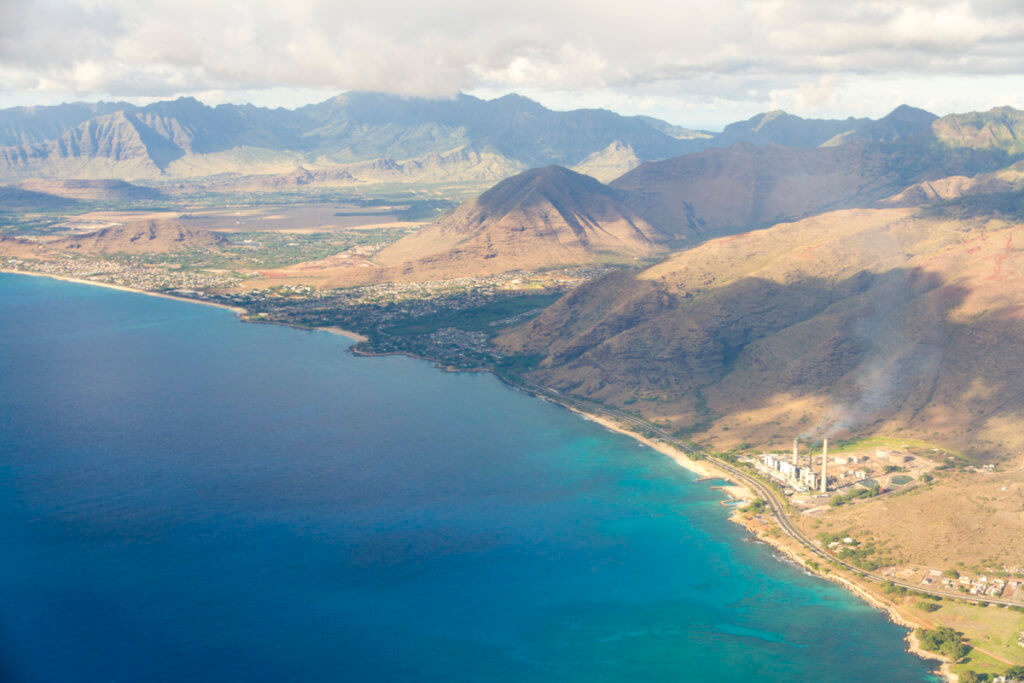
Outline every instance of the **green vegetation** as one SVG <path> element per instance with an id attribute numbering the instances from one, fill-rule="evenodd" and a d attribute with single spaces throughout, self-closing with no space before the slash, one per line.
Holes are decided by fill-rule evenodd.
<path id="1" fill-rule="evenodd" d="M 952 456 L 960 461 L 967 462 L 968 460 L 963 454 L 924 440 L 905 438 L 876 436 L 847 439 L 837 439 L 834 443 L 830 440 L 830 453 L 861 452 L 879 448 L 886 449 L 905 448 L 916 455 L 920 455 L 934 459 L 940 457 Z"/>
<path id="2" fill-rule="evenodd" d="M 111 260 L 132 264 L 163 264 L 186 270 L 215 269 L 270 269 L 283 267 L 305 261 L 321 259 L 358 246 L 382 246 L 397 240 L 412 231 L 404 228 L 378 228 L 372 229 L 306 234 L 271 232 L 239 232 L 229 234 L 230 244 L 216 250 L 206 249 L 137 255 L 120 254 L 107 256 Z"/>
<path id="3" fill-rule="evenodd" d="M 827 547 L 830 543 L 842 541 L 842 539 L 848 534 L 833 532 L 820 532 L 818 537 L 822 544 Z"/>
<path id="4" fill-rule="evenodd" d="M 498 374 L 506 378 L 519 376 L 538 367 L 544 356 L 540 354 L 528 354 L 530 355 L 508 356 L 500 358 L 496 363 L 496 370 Z"/>
<path id="5" fill-rule="evenodd" d="M 868 542 L 862 545 L 855 543 L 841 546 L 836 554 L 837 558 L 867 571 L 873 571 L 885 566 L 893 565 L 893 560 L 887 556 L 881 555 L 873 542 Z"/>
<path id="6" fill-rule="evenodd" d="M 761 514 L 767 510 L 767 504 L 765 500 L 759 498 L 753 501 L 740 510 L 742 512 L 748 514 Z"/>
<path id="7" fill-rule="evenodd" d="M 959 661 L 972 650 L 963 640 L 962 634 L 948 627 L 940 627 L 935 629 L 926 629 L 918 628 L 915 632 L 921 644 L 922 648 L 929 651 L 941 653 L 954 661 Z"/>
<path id="8" fill-rule="evenodd" d="M 862 487 L 856 488 L 848 493 L 834 496 L 830 501 L 830 506 L 834 507 L 838 507 L 857 499 L 874 497 L 880 494 L 881 491 L 876 482 L 874 486 Z"/>
<path id="9" fill-rule="evenodd" d="M 926 600 L 919 600 L 916 602 L 916 606 L 923 611 L 928 612 L 933 612 L 937 611 L 942 608 L 940 604 Z"/>
<path id="10" fill-rule="evenodd" d="M 919 214 L 925 217 L 961 220 L 981 217 L 985 218 L 996 216 L 1012 220 L 1024 220 L 1024 191 L 1018 191 L 960 197 L 939 202 L 921 209 Z"/>
<path id="11" fill-rule="evenodd" d="M 416 200 L 409 202 L 408 207 L 401 209 L 397 212 L 396 216 L 399 221 L 411 222 L 420 221 L 432 221 L 444 212 L 456 206 L 458 202 L 442 199 L 435 200 Z"/>
<path id="12" fill-rule="evenodd" d="M 908 592 L 906 588 L 896 585 L 889 581 L 885 581 L 882 585 L 883 592 L 888 595 L 905 596 Z"/>
<path id="13" fill-rule="evenodd" d="M 979 676 L 979 680 L 990 681 L 996 676 L 1003 675 L 1007 668 L 1007 664 L 984 653 L 974 649 L 960 662 L 952 666 L 952 672 L 962 677 L 968 672 L 972 671 Z"/>
<path id="14" fill-rule="evenodd" d="M 503 297 L 479 306 L 458 310 L 444 310 L 421 316 L 408 318 L 384 328 L 384 332 L 390 335 L 405 336 L 428 334 L 444 328 L 453 327 L 460 329 L 492 333 L 512 322 L 520 322 L 540 312 L 561 297 L 560 293 L 545 293 Z M 517 320 L 509 321 L 512 317 Z"/>
<path id="15" fill-rule="evenodd" d="M 1024 680 L 1024 666 L 1013 666 L 1004 671 L 1003 675 L 1008 679 L 1013 679 Z"/>
<path id="16" fill-rule="evenodd" d="M 702 432 L 708 429 L 714 422 L 720 416 L 711 411 L 707 403 L 707 400 L 701 388 L 697 388 L 694 392 L 694 412 L 696 416 L 696 420 L 691 424 L 679 430 L 674 434 L 681 438 L 687 438 L 696 433 Z"/>

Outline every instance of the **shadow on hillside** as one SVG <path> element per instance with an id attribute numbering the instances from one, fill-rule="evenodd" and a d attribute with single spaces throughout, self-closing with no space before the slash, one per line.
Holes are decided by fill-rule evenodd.
<path id="1" fill-rule="evenodd" d="M 918 430 L 966 434 L 991 418 L 1017 419 L 1024 404 L 1024 320 L 992 310 L 967 322 L 953 320 L 950 313 L 962 304 L 969 292 L 964 286 L 946 284 L 939 274 L 916 268 L 899 268 L 880 273 L 863 271 L 837 282 L 813 277 L 783 284 L 752 277 L 719 288 L 700 292 L 673 292 L 668 284 L 635 281 L 624 285 L 648 289 L 631 304 L 586 320 L 587 313 L 576 313 L 552 324 L 550 317 L 534 321 L 526 351 L 549 353 L 535 377 L 562 390 L 595 397 L 620 406 L 630 397 L 652 395 L 669 404 L 689 406 L 696 412 L 704 399 L 716 414 L 755 409 L 795 399 L 829 400 L 830 408 L 817 417 L 821 431 L 864 429 L 891 417 Z M 588 292 L 603 286 L 598 281 L 579 291 L 575 305 L 586 305 Z M 636 274 L 612 276 L 636 280 Z"/>

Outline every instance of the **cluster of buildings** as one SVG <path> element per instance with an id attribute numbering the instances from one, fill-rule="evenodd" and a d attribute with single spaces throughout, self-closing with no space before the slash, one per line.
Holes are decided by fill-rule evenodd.
<path id="1" fill-rule="evenodd" d="M 998 597 L 1003 596 L 1004 591 L 1013 594 L 1024 586 L 1024 582 L 1014 579 L 1007 580 L 997 577 L 990 579 L 986 576 L 981 576 L 974 578 L 964 575 L 957 578 L 945 577 L 941 579 L 941 586 L 948 590 L 959 590 L 975 596 L 983 596 Z M 935 579 L 935 575 L 940 574 L 935 570 L 931 570 L 932 577 L 926 577 L 921 584 L 932 583 Z"/>
<path id="2" fill-rule="evenodd" d="M 765 453 L 761 456 L 762 464 L 772 478 L 801 490 L 817 490 L 820 486 L 820 476 L 809 467 L 802 467 L 779 455 Z"/>
<path id="3" fill-rule="evenodd" d="M 794 439 L 792 459 L 776 454 L 762 453 L 760 466 L 772 478 L 799 491 L 812 491 L 819 490 L 824 494 L 828 489 L 827 456 L 828 446 L 828 439 L 824 440 L 821 458 L 821 468 L 820 473 L 814 470 L 813 455 L 809 453 L 806 460 L 806 466 L 802 463 L 799 452 L 799 439 Z"/>
<path id="4" fill-rule="evenodd" d="M 203 290 L 237 285 L 242 279 L 225 273 L 195 270 L 181 270 L 156 266 L 142 266 L 120 261 L 98 259 L 68 258 L 51 260 L 11 258 L 0 262 L 0 266 L 9 270 L 87 280 L 147 291 L 162 291 L 174 289 Z"/>

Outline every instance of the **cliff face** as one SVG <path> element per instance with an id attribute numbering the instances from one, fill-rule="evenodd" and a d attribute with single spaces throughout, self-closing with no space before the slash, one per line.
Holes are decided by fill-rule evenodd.
<path id="1" fill-rule="evenodd" d="M 44 176 L 129 177 L 134 178 L 155 177 L 161 173 L 161 162 L 169 162 L 174 154 L 163 141 L 152 139 L 147 143 L 136 125 L 124 112 L 120 111 L 90 119 L 67 131 L 52 142 L 0 148 L 0 175 L 18 177 L 38 175 Z"/>
<path id="2" fill-rule="evenodd" d="M 714 440 L 716 444 L 767 443 L 802 433 L 821 435 L 901 430 L 980 455 L 1000 457 L 1006 448 L 1024 448 L 1024 437 L 1012 425 L 1024 395 L 1024 250 L 1017 246 L 1024 238 L 1021 226 L 1006 220 L 927 218 L 910 209 L 839 211 L 766 230 L 714 240 L 638 273 L 620 273 L 589 284 L 566 296 L 535 320 L 498 340 L 508 352 L 543 358 L 531 377 L 543 384 L 636 411 Z"/>

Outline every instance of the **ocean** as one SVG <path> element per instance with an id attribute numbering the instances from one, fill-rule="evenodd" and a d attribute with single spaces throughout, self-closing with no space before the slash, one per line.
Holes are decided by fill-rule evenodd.
<path id="1" fill-rule="evenodd" d="M 0 274 L 0 675 L 4 682 L 96 681 L 927 681 L 934 666 L 904 652 L 903 630 L 841 588 L 806 574 L 727 521 L 721 493 L 658 453 L 556 406 L 512 390 L 487 373 L 447 373 L 408 357 L 361 358 L 349 353 L 350 341 L 336 335 L 240 322 L 228 310 L 41 278 Z"/>

